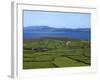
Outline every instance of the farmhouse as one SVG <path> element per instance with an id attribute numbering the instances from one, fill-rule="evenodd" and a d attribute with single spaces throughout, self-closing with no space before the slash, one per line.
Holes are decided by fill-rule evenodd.
<path id="1" fill-rule="evenodd" d="M 47 48 L 32 48 L 33 51 L 47 51 L 49 49 Z"/>
<path id="2" fill-rule="evenodd" d="M 68 47 L 71 43 L 71 41 L 67 41 L 66 44 Z"/>

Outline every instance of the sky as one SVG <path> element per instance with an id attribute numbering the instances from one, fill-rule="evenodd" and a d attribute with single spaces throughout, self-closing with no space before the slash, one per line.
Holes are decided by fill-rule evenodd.
<path id="1" fill-rule="evenodd" d="M 68 12 L 55 12 L 41 11 L 34 11 L 24 10 L 23 13 L 23 25 L 24 27 L 33 26 L 46 26 L 58 28 L 90 28 L 91 26 L 91 14 L 89 13 L 82 13 Z"/>

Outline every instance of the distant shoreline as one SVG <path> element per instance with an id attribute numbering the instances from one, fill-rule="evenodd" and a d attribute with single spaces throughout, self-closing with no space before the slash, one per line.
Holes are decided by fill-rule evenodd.
<path id="1" fill-rule="evenodd" d="M 67 38 L 61 37 L 63 38 L 53 37 L 44 37 L 40 38 L 36 38 L 32 39 L 34 38 L 30 39 L 23 39 L 23 41 L 28 41 L 26 40 L 30 41 L 34 41 L 41 40 L 50 39 L 63 40 L 82 40 L 84 39 L 79 39 L 71 38 Z M 83 40 L 86 41 L 91 41 L 89 40 Z"/>

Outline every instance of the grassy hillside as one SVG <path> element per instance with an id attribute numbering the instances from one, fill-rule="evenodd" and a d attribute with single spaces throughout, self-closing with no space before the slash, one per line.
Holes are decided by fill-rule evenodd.
<path id="1" fill-rule="evenodd" d="M 63 67 L 68 67 L 83 66 L 89 66 L 91 64 L 90 57 L 91 59 L 90 54 L 91 56 L 90 51 L 90 42 L 88 41 L 79 40 L 65 39 L 42 39 L 40 40 L 25 40 L 23 43 L 23 69 L 29 69 L 44 68 L 48 68 Z"/>

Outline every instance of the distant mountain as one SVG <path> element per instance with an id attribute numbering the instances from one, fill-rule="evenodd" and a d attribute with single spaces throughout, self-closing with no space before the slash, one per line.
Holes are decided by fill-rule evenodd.
<path id="1" fill-rule="evenodd" d="M 79 28 L 75 30 L 79 31 L 91 31 L 91 29 L 89 28 Z"/>
<path id="2" fill-rule="evenodd" d="M 78 28 L 74 29 L 68 28 L 57 28 L 46 26 L 27 26 L 29 27 L 24 27 L 24 31 L 39 31 L 52 32 L 60 32 L 73 31 L 90 31 L 90 28 Z"/>
<path id="3" fill-rule="evenodd" d="M 90 34 L 90 28 L 79 28 L 75 29 L 67 28 L 58 28 L 46 26 L 30 26 L 22 28 L 24 29 L 24 31 L 23 35 L 24 39 L 38 39 L 42 38 L 40 39 L 45 38 L 66 38 L 79 39 L 86 40 L 90 40 L 91 35 Z"/>
<path id="4" fill-rule="evenodd" d="M 29 30 L 34 31 L 47 30 L 52 30 L 54 28 L 47 26 L 27 26 L 29 27 L 24 27 L 24 30 Z"/>

